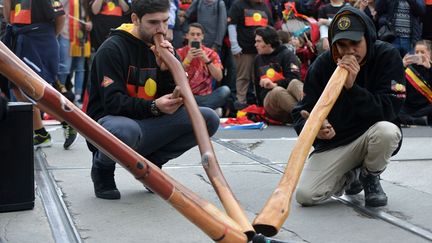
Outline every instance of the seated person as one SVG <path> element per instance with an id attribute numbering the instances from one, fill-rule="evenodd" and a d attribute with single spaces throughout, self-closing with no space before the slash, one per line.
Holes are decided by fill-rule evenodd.
<path id="1" fill-rule="evenodd" d="M 213 80 L 216 80 L 218 84 L 223 78 L 221 61 L 217 53 L 213 50 L 203 45 L 202 41 L 204 38 L 204 29 L 202 25 L 198 23 L 193 23 L 189 25 L 188 31 L 185 36 L 188 43 L 187 45 L 177 50 L 179 56 L 183 64 L 183 66 L 188 75 L 189 83 L 198 105 L 201 106 L 216 109 L 225 105 L 226 101 L 230 94 L 230 90 L 227 85 L 219 87 L 213 90 Z"/>
<path id="2" fill-rule="evenodd" d="M 293 52 L 289 51 L 285 45 L 282 45 L 277 33 L 273 27 L 268 26 L 256 29 L 255 34 L 255 44 L 258 54 L 255 59 L 254 64 L 254 83 L 257 99 L 258 106 L 263 106 L 267 116 L 272 119 L 284 123 L 292 123 L 291 113 L 292 109 L 303 96 L 303 84 L 300 80 L 300 62 Z"/>
<path id="3" fill-rule="evenodd" d="M 403 105 L 399 114 L 400 123 L 407 125 L 428 125 L 432 124 L 432 79 L 431 56 L 431 42 L 427 40 L 421 40 L 416 43 L 414 55 L 410 54 L 405 55 L 403 59 L 403 63 L 406 68 L 405 75 L 407 81 L 406 84 L 406 99 L 404 105 Z"/>

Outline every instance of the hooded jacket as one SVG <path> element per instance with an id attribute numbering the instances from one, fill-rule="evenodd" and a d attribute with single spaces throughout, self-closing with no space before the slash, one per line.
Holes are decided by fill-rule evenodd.
<path id="1" fill-rule="evenodd" d="M 124 24 L 112 32 L 111 36 L 104 42 L 98 50 L 92 64 L 90 95 L 87 114 L 96 121 L 107 115 L 125 116 L 134 119 L 141 119 L 153 116 L 150 109 L 150 105 L 151 101 L 159 97 L 172 92 L 175 86 L 173 79 L 169 71 L 161 71 L 156 62 L 155 56 L 147 44 L 131 34 L 132 24 Z"/>
<path id="2" fill-rule="evenodd" d="M 371 126 L 380 121 L 395 121 L 405 97 L 405 90 L 404 69 L 399 52 L 388 43 L 377 40 L 376 35 L 376 30 L 372 21 L 362 11 L 350 6 L 341 9 L 338 14 L 347 11 L 360 17 L 366 27 L 365 37 L 367 44 L 367 53 L 360 65 L 361 67 L 351 90 L 343 89 L 327 118 L 337 134 L 330 140 L 316 139 L 314 143 L 315 152 L 329 150 L 350 143 L 367 131 Z M 336 46 L 332 45 L 330 50 L 319 56 L 311 66 L 306 77 L 304 88 L 304 97 L 293 110 L 294 127 L 299 134 L 306 121 L 300 114 L 301 110 L 311 111 L 316 103 L 337 66 L 336 61 L 337 53 Z M 329 42 L 332 43 L 333 36 L 332 29 L 336 21 L 332 21 L 329 31 Z"/>
<path id="3" fill-rule="evenodd" d="M 277 83 L 277 85 L 282 87 L 287 88 L 289 84 L 292 79 L 300 79 L 300 62 L 296 55 L 292 52 L 284 45 L 279 45 L 281 46 L 276 47 L 272 53 L 268 54 L 256 55 L 254 63 L 254 82 L 257 98 L 258 105 L 262 106 L 265 97 L 270 90 L 262 87 L 259 85 L 260 81 L 263 76 L 272 80 Z M 267 74 L 270 69 L 274 73 L 273 77 L 267 77 L 266 72 Z"/>

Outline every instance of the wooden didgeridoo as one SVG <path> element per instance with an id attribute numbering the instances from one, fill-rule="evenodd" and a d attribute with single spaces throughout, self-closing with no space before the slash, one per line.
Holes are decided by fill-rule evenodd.
<path id="1" fill-rule="evenodd" d="M 326 86 L 310 114 L 303 128 L 291 153 L 283 175 L 278 185 L 266 203 L 264 207 L 255 219 L 253 225 L 256 231 L 266 236 L 273 236 L 278 232 L 288 216 L 289 212 L 292 195 L 296 187 L 306 159 L 314 141 L 321 127 L 339 96 L 348 76 L 348 71 L 342 68 L 337 67 Z"/>
<path id="2" fill-rule="evenodd" d="M 191 119 L 193 128 L 201 155 L 201 162 L 211 182 L 227 213 L 233 220 L 239 224 L 243 232 L 247 235 L 250 241 L 255 234 L 255 232 L 252 226 L 231 190 L 221 171 L 212 146 L 208 132 L 207 127 L 190 88 L 189 83 L 182 65 L 166 48 L 161 48 L 159 44 L 164 40 L 163 34 L 156 34 L 153 38 L 160 57 L 165 63 L 170 71 L 173 75 L 176 84 L 179 88 L 188 114 Z"/>
<path id="3" fill-rule="evenodd" d="M 2 43 L 0 43 L 0 72 L 22 90 L 28 96 L 35 101 L 41 109 L 66 121 L 95 146 L 120 164 L 126 169 L 133 174 L 136 179 L 140 181 L 165 200 L 215 241 L 228 243 L 247 242 L 247 237 L 240 231 L 240 227 L 224 213 L 208 202 L 198 196 L 167 175 L 161 170 L 121 141 L 88 116 L 47 83 L 17 57 Z"/>

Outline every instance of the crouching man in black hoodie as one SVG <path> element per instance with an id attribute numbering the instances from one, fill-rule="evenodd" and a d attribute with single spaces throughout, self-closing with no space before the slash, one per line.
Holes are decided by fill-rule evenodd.
<path id="1" fill-rule="evenodd" d="M 196 142 L 191 123 L 183 104 L 182 98 L 171 96 L 175 86 L 172 75 L 154 53 L 152 37 L 157 33 L 167 33 L 168 27 L 170 0 L 135 0 L 132 4 L 131 24 L 124 24 L 112 32 L 110 37 L 100 46 L 92 64 L 90 96 L 87 113 L 101 125 L 143 156 L 159 167 L 196 145 Z M 91 172 L 96 197 L 107 199 L 120 199 L 120 193 L 117 188 L 114 179 L 115 162 L 101 151 L 90 146 L 93 153 L 93 164 Z M 208 133 L 213 136 L 219 126 L 219 117 L 212 109 L 200 107 L 200 110 L 207 125 Z M 173 48 L 168 41 L 163 41 L 161 46 L 173 52 Z"/>
<path id="2" fill-rule="evenodd" d="M 314 143 L 314 150 L 305 165 L 296 193 L 296 201 L 305 206 L 314 205 L 327 199 L 333 195 L 341 195 L 344 190 L 346 194 L 356 194 L 364 190 L 366 206 L 377 207 L 387 205 L 387 197 L 380 184 L 380 174 L 385 170 L 390 158 L 398 149 L 401 143 L 402 133 L 398 126 L 393 123 L 396 119 L 405 97 L 405 91 L 404 70 L 401 58 L 397 50 L 387 43 L 376 40 L 376 31 L 374 25 L 367 16 L 355 8 L 349 6 L 341 9 L 334 18 L 329 29 L 330 50 L 317 58 L 309 70 L 304 85 L 304 97 L 298 104 L 292 112 L 296 130 L 299 134 L 309 114 L 313 108 L 337 66 L 345 68 L 349 74 L 343 89 L 334 106 L 321 128 Z"/>

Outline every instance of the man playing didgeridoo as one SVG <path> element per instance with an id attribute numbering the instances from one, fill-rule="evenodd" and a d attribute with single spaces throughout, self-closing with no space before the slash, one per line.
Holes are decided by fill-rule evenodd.
<path id="1" fill-rule="evenodd" d="M 404 72 L 402 61 L 398 51 L 389 44 L 376 40 L 376 30 L 369 18 L 362 12 L 349 6 L 341 9 L 334 18 L 329 29 L 330 50 L 319 56 L 309 70 L 304 85 L 304 97 L 293 110 L 296 132 L 300 132 L 308 116 L 337 66 L 345 68 L 349 74 L 343 89 L 334 106 L 321 128 L 314 143 L 314 150 L 306 163 L 300 179 L 296 194 L 296 201 L 305 206 L 314 205 L 334 195 L 341 195 L 344 190 L 346 194 L 357 194 L 364 190 L 365 202 L 366 206 L 377 207 L 387 205 L 387 197 L 380 184 L 380 174 L 385 170 L 390 158 L 397 150 L 400 145 L 402 134 L 398 126 L 393 123 L 396 119 L 405 97 Z"/>
<path id="2" fill-rule="evenodd" d="M 175 86 L 173 79 L 166 66 L 155 53 L 152 37 L 157 33 L 166 33 L 168 26 L 170 0 L 135 0 L 132 4 L 131 24 L 124 24 L 112 32 L 110 37 L 99 48 L 92 64 L 90 98 L 88 108 L 88 114 L 100 124 L 140 154 L 148 159 L 160 168 L 171 159 L 176 158 L 196 144 L 191 122 L 184 107 L 182 99 L 171 96 Z M 96 197 L 107 199 L 120 199 L 120 193 L 117 188 L 114 179 L 115 162 L 100 151 L 92 147 L 93 157 L 93 164 L 91 172 Z M 210 135 L 215 133 L 219 124 L 219 118 L 213 110 L 208 108 L 200 108 Z M 164 41 L 161 46 L 173 52 L 173 48 L 168 41 Z"/>

